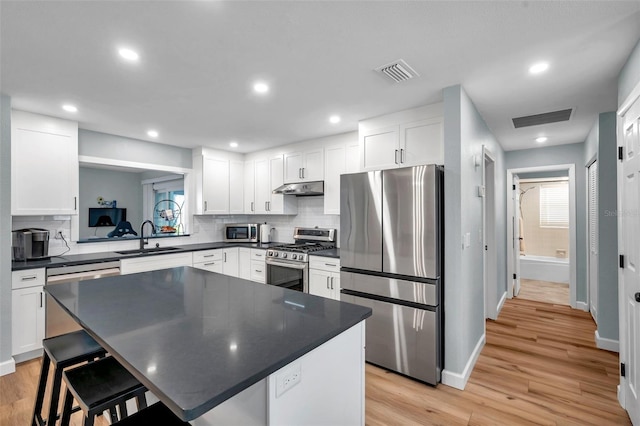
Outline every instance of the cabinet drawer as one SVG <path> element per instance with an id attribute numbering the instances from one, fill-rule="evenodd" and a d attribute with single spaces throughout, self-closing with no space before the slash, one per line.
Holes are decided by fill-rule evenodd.
<path id="1" fill-rule="evenodd" d="M 222 274 L 223 272 L 223 262 L 220 260 L 208 260 L 210 261 L 199 263 L 194 263 L 193 266 L 195 268 L 208 271 Z"/>
<path id="2" fill-rule="evenodd" d="M 251 249 L 251 259 L 253 260 L 257 260 L 264 261 L 266 251 L 262 249 Z"/>
<path id="3" fill-rule="evenodd" d="M 329 272 L 340 272 L 340 263 L 339 259 L 335 258 L 316 256 L 309 256 L 309 269 L 317 269 Z"/>
<path id="4" fill-rule="evenodd" d="M 34 269 L 15 271 L 12 272 L 12 289 L 16 289 L 25 288 L 36 286 L 41 286 L 45 285 L 45 276 L 46 278 L 45 268 L 41 268 L 39 269 Z"/>
<path id="5" fill-rule="evenodd" d="M 250 280 L 258 282 L 265 283 L 266 270 L 266 266 L 264 261 L 252 260 L 251 263 L 251 267 Z"/>
<path id="6" fill-rule="evenodd" d="M 194 264 L 198 263 L 216 261 L 221 261 L 223 257 L 223 249 L 216 249 L 214 250 L 209 250 L 199 251 L 193 252 L 193 262 Z"/>

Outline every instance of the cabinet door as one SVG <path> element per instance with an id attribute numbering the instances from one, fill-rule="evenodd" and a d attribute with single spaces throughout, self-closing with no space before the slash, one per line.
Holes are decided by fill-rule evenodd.
<path id="1" fill-rule="evenodd" d="M 411 166 L 429 164 L 444 164 L 443 120 L 439 118 L 424 120 L 400 125 L 400 138 L 401 160 L 402 166 Z"/>
<path id="2" fill-rule="evenodd" d="M 255 165 L 253 161 L 248 161 L 244 163 L 244 214 L 254 214 L 256 205 L 255 204 Z"/>
<path id="3" fill-rule="evenodd" d="M 238 277 L 243 279 L 250 280 L 251 278 L 251 250 L 248 248 L 238 248 Z"/>
<path id="4" fill-rule="evenodd" d="M 250 280 L 261 283 L 265 283 L 266 271 L 266 266 L 264 261 L 254 260 L 252 257 L 251 264 L 251 273 Z"/>
<path id="5" fill-rule="evenodd" d="M 340 286 L 340 274 L 338 273 L 331 273 L 330 279 L 331 297 L 331 298 L 335 300 L 339 300 L 341 299 Z"/>
<path id="6" fill-rule="evenodd" d="M 346 150 L 344 145 L 330 147 L 325 149 L 325 155 L 324 192 L 324 214 L 340 214 L 340 175 L 345 173 L 346 158 L 345 156 Z"/>
<path id="7" fill-rule="evenodd" d="M 225 214 L 229 212 L 229 161 L 225 159 L 203 157 L 203 214 Z"/>
<path id="8" fill-rule="evenodd" d="M 229 162 L 229 214 L 240 214 L 244 213 L 244 162 L 233 160 Z"/>
<path id="9" fill-rule="evenodd" d="M 271 197 L 269 163 L 268 159 L 255 160 L 255 213 L 260 213 L 262 214 L 267 213 L 268 204 L 271 199 Z"/>
<path id="10" fill-rule="evenodd" d="M 333 298 L 332 295 L 331 284 L 330 282 L 332 273 L 320 270 L 309 269 L 309 293 L 315 295 L 329 298 Z"/>
<path id="11" fill-rule="evenodd" d="M 364 133 L 360 135 L 362 146 L 362 164 L 365 171 L 385 169 L 398 167 L 399 161 L 398 136 L 399 126 L 392 126 L 387 128 L 372 130 Z"/>
<path id="12" fill-rule="evenodd" d="M 42 341 L 44 337 L 45 323 L 45 299 L 43 291 L 43 286 L 35 286 L 33 287 L 23 288 L 12 291 L 12 355 L 15 355 L 42 348 Z"/>
<path id="13" fill-rule="evenodd" d="M 284 196 L 280 194 L 272 194 L 271 191 L 284 184 L 284 176 L 283 155 L 269 159 L 269 166 L 270 180 L 268 192 L 270 196 L 270 200 L 268 206 L 268 213 L 280 214 L 284 213 Z"/>
<path id="14" fill-rule="evenodd" d="M 284 154 L 284 182 L 290 183 L 299 182 L 303 180 L 302 176 L 303 160 L 303 152 L 293 152 L 295 153 Z"/>
<path id="15" fill-rule="evenodd" d="M 12 115 L 11 171 L 12 175 L 11 186 L 11 210 L 13 215 L 74 215 L 78 213 L 79 172 L 77 123 L 16 111 Z"/>
<path id="16" fill-rule="evenodd" d="M 322 149 L 315 150 L 304 152 L 304 158 L 302 174 L 302 181 L 318 181 L 323 180 L 324 176 L 324 153 Z"/>
<path id="17" fill-rule="evenodd" d="M 239 266 L 238 257 L 239 253 L 238 251 L 238 247 L 223 249 L 223 274 L 238 277 L 239 273 Z"/>
<path id="18" fill-rule="evenodd" d="M 345 160 L 346 158 L 345 167 L 345 173 L 356 173 L 362 170 L 360 162 L 361 162 L 360 148 L 359 144 L 356 140 L 354 143 L 348 143 L 346 146 L 346 153 Z"/>

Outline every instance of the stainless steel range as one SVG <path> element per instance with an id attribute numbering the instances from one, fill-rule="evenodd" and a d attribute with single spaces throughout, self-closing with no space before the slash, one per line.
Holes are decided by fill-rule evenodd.
<path id="1" fill-rule="evenodd" d="M 307 293 L 309 292 L 308 275 L 308 255 L 317 251 L 334 248 L 336 239 L 336 230 L 323 228 L 303 228 L 299 227 L 294 230 L 294 243 L 274 246 L 266 251 L 266 283 Z"/>

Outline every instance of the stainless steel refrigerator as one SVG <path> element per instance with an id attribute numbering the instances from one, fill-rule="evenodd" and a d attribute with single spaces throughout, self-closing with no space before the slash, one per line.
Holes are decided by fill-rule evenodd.
<path id="1" fill-rule="evenodd" d="M 443 173 L 441 165 L 422 166 L 352 174 L 341 176 L 341 217 L 340 240 L 341 278 L 341 300 L 373 308 L 373 315 L 366 321 L 366 361 L 434 385 L 440 381 L 443 355 L 442 287 Z"/>

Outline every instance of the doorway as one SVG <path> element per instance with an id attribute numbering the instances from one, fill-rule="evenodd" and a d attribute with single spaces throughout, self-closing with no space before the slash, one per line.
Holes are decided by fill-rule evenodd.
<path id="1" fill-rule="evenodd" d="M 497 289 L 497 253 L 496 240 L 495 175 L 495 159 L 492 154 L 487 148 L 483 146 L 483 198 L 483 239 L 484 249 L 483 254 L 484 276 L 484 310 L 485 318 L 497 319 L 498 312 Z"/>
<path id="2" fill-rule="evenodd" d="M 564 274 L 560 281 L 566 281 L 564 293 L 559 287 L 553 290 L 560 290 L 559 295 L 567 294 L 566 300 L 562 295 L 564 303 L 576 308 L 576 220 L 575 181 L 575 166 L 571 164 L 561 165 L 532 167 L 507 170 L 508 194 L 507 212 L 511 226 L 507 228 L 508 248 L 508 284 L 507 297 L 511 298 L 518 295 L 522 286 L 532 285 L 539 287 L 547 286 L 558 273 Z M 568 240 L 563 247 L 556 242 L 548 243 L 548 238 L 538 238 L 547 242 L 541 259 L 534 260 L 545 263 L 542 269 L 537 263 L 532 266 L 536 272 L 543 271 L 543 275 L 533 277 L 538 283 L 521 280 L 528 273 L 518 270 L 523 266 L 521 257 L 528 257 L 527 261 L 532 260 L 532 255 L 527 253 L 527 245 L 531 246 L 540 231 L 529 231 L 529 236 L 520 215 L 520 196 L 525 203 L 528 197 L 533 198 L 534 190 L 529 188 L 532 180 L 538 180 L 534 203 L 537 210 L 534 220 L 543 232 L 561 230 Z M 563 213 L 559 214 L 561 210 L 558 206 L 561 202 L 565 205 Z M 587 303 L 582 303 L 579 308 L 587 311 Z M 538 288 L 543 295 L 545 289 Z M 555 303 L 551 297 L 548 303 Z M 549 293 L 554 294 L 559 293 L 555 291 Z"/>

